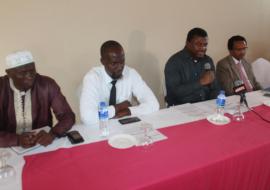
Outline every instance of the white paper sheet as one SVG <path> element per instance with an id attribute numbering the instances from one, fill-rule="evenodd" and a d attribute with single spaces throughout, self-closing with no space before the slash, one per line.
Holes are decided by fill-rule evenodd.
<path id="1" fill-rule="evenodd" d="M 24 154 L 24 153 L 32 151 L 42 146 L 39 144 L 38 144 L 34 146 L 29 148 L 24 148 L 19 146 L 9 147 L 19 155 Z M 42 130 L 47 131 L 45 132 L 49 132 L 50 128 L 50 127 L 47 126 L 39 129 L 34 130 L 30 131 L 33 132 L 37 133 Z"/>
<path id="2" fill-rule="evenodd" d="M 145 139 L 145 127 L 149 128 L 148 129 L 148 132 L 146 133 L 147 137 L 151 138 L 152 142 L 156 142 L 167 139 L 167 137 L 154 128 L 150 123 L 142 122 L 137 122 L 135 123 L 129 124 L 121 126 L 118 128 L 118 132 L 117 133 L 127 134 L 131 135 L 135 137 L 137 141 L 139 146 L 143 144 Z"/>

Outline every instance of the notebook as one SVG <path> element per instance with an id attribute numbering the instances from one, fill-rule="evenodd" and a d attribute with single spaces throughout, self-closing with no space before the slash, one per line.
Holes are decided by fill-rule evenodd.
<path id="1" fill-rule="evenodd" d="M 27 152 L 31 151 L 40 147 L 42 145 L 38 144 L 34 146 L 29 148 L 25 148 L 18 146 L 10 147 L 11 149 L 19 155 L 21 155 Z M 43 130 L 47 132 L 51 131 L 50 130 L 50 127 L 47 126 L 45 127 L 30 131 L 33 132 L 37 133 L 42 130 Z"/>

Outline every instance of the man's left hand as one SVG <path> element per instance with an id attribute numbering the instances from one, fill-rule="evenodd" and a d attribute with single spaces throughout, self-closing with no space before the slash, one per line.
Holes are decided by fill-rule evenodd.
<path id="1" fill-rule="evenodd" d="M 131 113 L 129 109 L 127 108 L 125 109 L 124 109 L 116 113 L 115 118 L 121 118 L 122 117 L 131 115 Z"/>
<path id="2" fill-rule="evenodd" d="M 35 142 L 44 146 L 47 146 L 52 143 L 55 137 L 55 135 L 51 133 L 47 133 L 46 131 L 42 130 L 36 135 L 36 137 L 37 141 Z"/>

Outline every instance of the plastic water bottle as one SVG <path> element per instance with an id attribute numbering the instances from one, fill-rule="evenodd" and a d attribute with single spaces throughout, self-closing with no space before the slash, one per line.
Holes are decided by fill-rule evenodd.
<path id="1" fill-rule="evenodd" d="M 226 98 L 225 93 L 222 89 L 217 97 L 216 102 L 217 110 L 216 112 L 217 116 L 222 116 L 224 115 L 224 111 L 226 100 Z"/>
<path id="2" fill-rule="evenodd" d="M 105 137 L 109 135 L 108 123 L 109 117 L 108 110 L 107 106 L 105 102 L 100 102 L 99 107 L 98 113 L 99 117 L 99 127 L 101 134 L 101 136 Z"/>

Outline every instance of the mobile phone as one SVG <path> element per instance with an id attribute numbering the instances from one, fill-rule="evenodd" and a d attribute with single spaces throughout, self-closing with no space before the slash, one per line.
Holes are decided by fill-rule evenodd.
<path id="1" fill-rule="evenodd" d="M 122 124 L 126 124 L 136 122 L 142 121 L 137 117 L 131 117 L 129 118 L 121 119 L 117 120 Z"/>
<path id="2" fill-rule="evenodd" d="M 76 144 L 79 143 L 84 142 L 84 139 L 83 138 L 78 131 L 71 131 L 67 133 L 67 136 L 70 141 L 72 144 Z"/>
<path id="3" fill-rule="evenodd" d="M 267 97 L 270 97 L 270 94 L 268 93 L 264 93 L 263 95 Z"/>

